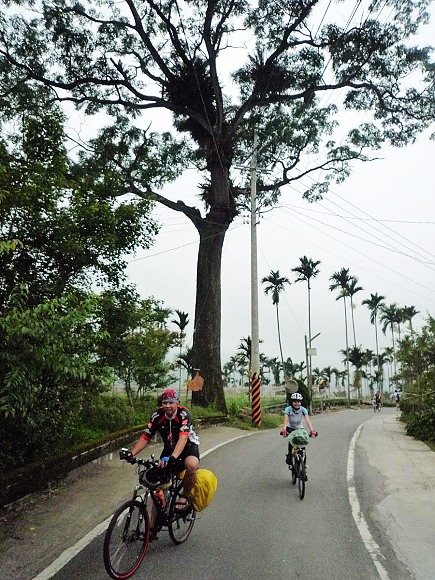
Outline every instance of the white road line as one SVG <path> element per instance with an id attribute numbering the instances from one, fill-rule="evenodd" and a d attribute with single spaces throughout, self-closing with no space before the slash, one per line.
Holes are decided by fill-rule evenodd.
<path id="1" fill-rule="evenodd" d="M 48 580 L 58 572 L 71 560 L 98 536 L 106 530 L 112 517 L 111 515 L 103 522 L 98 525 L 81 539 L 73 546 L 64 551 L 57 559 L 44 570 L 32 579 L 34 580 Z M 201 453 L 201 457 L 204 457 L 213 451 L 224 445 L 241 438 L 255 434 L 256 432 L 249 432 L 249 433 L 238 436 L 224 442 L 216 445 Z"/>
<path id="2" fill-rule="evenodd" d="M 356 430 L 350 443 L 348 455 L 347 472 L 347 480 L 349 499 L 353 517 L 365 546 L 371 557 L 381 579 L 384 580 L 389 580 L 389 575 L 379 560 L 386 560 L 382 554 L 379 546 L 370 532 L 366 521 L 362 513 L 356 490 L 354 477 L 355 471 L 354 467 L 355 463 L 355 448 L 357 440 L 364 424 L 361 424 Z"/>

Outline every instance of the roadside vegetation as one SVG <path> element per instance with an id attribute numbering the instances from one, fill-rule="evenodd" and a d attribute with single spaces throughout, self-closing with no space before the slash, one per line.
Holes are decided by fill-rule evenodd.
<path id="1" fill-rule="evenodd" d="M 424 327 L 418 332 L 413 332 L 400 341 L 397 358 L 401 366 L 400 374 L 402 383 L 403 396 L 400 405 L 402 413 L 402 419 L 405 423 L 407 433 L 421 440 L 429 443 L 435 449 L 435 319 L 429 316 Z"/>
<path id="2" fill-rule="evenodd" d="M 209 116 L 201 123 L 203 99 L 191 98 L 192 110 L 185 108 L 198 67 L 204 72 L 204 88 L 217 90 L 219 82 L 209 83 L 209 65 L 183 57 L 170 75 L 172 88 L 165 82 L 164 99 L 159 90 L 158 102 L 176 116 L 174 135 L 149 133 L 134 126 L 138 94 L 135 88 L 125 114 L 113 105 L 112 96 L 127 79 L 123 64 L 106 63 L 113 72 L 113 87 L 107 85 L 107 71 L 104 65 L 102 87 L 89 88 L 89 114 L 108 108 L 115 124 L 101 128 L 96 138 L 82 147 L 67 134 L 66 117 L 59 103 L 53 103 L 50 78 L 41 83 L 42 62 L 68 66 L 71 76 L 98 79 L 75 64 L 88 62 L 91 71 L 94 65 L 81 56 L 103 53 L 89 50 L 90 34 L 83 46 L 76 42 L 84 14 L 79 4 L 69 10 L 68 28 L 63 7 L 50 13 L 50 27 L 33 20 L 26 25 L 26 10 L 13 14 L 14 1 L 1 23 L 5 33 L 0 40 L 12 45 L 2 51 L 0 91 L 0 253 L 0 470 L 7 471 L 76 446 L 90 445 L 119 432 L 144 425 L 156 403 L 156 392 L 181 380 L 182 366 L 190 378 L 198 367 L 205 378 L 204 389 L 194 393 L 191 408 L 195 421 L 225 417 L 229 424 L 251 429 L 248 394 L 224 396 L 224 385 L 245 386 L 249 380 L 251 337 L 242 338 L 238 352 L 223 366 L 216 360 L 220 342 L 220 252 L 228 226 L 245 205 L 245 188 L 233 188 L 230 168 L 250 152 L 254 118 L 247 114 L 262 107 L 266 114 L 256 116 L 264 164 L 291 163 L 325 136 L 332 172 L 339 180 L 347 174 L 351 160 L 365 157 L 361 150 L 397 138 L 399 146 L 428 124 L 434 115 L 416 120 L 420 99 L 409 99 L 402 123 L 411 122 L 408 133 L 402 130 L 395 136 L 396 114 L 390 120 L 394 128 L 382 135 L 368 125 L 353 130 L 347 147 L 338 147 L 329 139 L 331 123 L 335 123 L 335 109 L 320 111 L 315 89 L 323 90 L 323 62 L 303 52 L 311 74 L 296 60 L 264 60 L 260 53 L 235 75 L 247 104 L 238 110 L 228 99 L 210 95 L 210 109 L 218 105 L 217 119 L 234 121 L 220 123 L 218 139 L 209 130 Z M 296 380 L 308 406 L 312 386 L 316 395 L 326 391 L 337 396 L 312 401 L 316 406 L 348 405 L 362 402 L 362 390 L 369 395 L 382 384 L 403 389 L 401 406 L 408 433 L 429 442 L 435 440 L 435 343 L 432 317 L 418 334 L 411 326 L 416 307 L 385 303 L 383 295 L 373 294 L 365 303 L 375 331 L 376 352 L 359 347 L 353 315 L 354 296 L 363 289 L 345 266 L 330 276 L 331 287 L 342 301 L 346 334 L 348 323 L 353 331 L 342 352 L 345 369 L 311 367 L 311 361 L 296 363 L 284 355 L 280 337 L 279 299 L 291 281 L 281 268 L 262 279 L 276 309 L 279 356 L 261 355 L 262 384 L 282 385 L 289 376 Z M 152 214 L 156 201 L 188 216 L 200 232 L 201 255 L 196 302 L 200 320 L 193 320 L 196 338 L 191 346 L 184 343 L 189 314 L 167 306 L 156 297 L 142 297 L 126 281 L 126 263 L 138 249 L 149 250 L 160 228 Z M 325 29 L 326 45 L 333 47 L 336 69 L 346 71 L 352 56 L 364 67 L 382 69 L 394 87 L 406 50 L 395 52 L 395 41 L 368 22 L 349 33 L 332 28 Z M 203 203 L 211 210 L 203 218 L 199 209 L 166 200 L 157 191 L 201 159 L 211 172 L 210 186 L 201 187 Z M 311 289 L 322 262 L 303 256 L 291 271 L 298 281 L 308 282 L 308 341 L 311 345 Z M 263 8 L 252 8 L 251 24 L 260 32 L 266 23 L 281 48 L 291 46 L 278 40 L 288 36 L 278 14 L 262 15 Z M 121 17 L 117 27 L 102 28 L 102 46 L 113 41 L 131 62 L 130 28 Z M 358 53 L 360 33 L 386 43 L 382 55 L 391 67 L 379 67 L 376 41 L 370 58 Z M 276 204 L 275 192 L 283 184 L 259 183 L 264 208 Z M 427 63 L 427 53 L 411 50 L 405 69 L 409 72 Z M 378 352 L 377 325 L 391 337 L 391 348 Z M 280 424 L 280 414 L 263 412 L 262 429 Z M 286 106 L 272 106 L 293 83 L 296 92 Z M 396 26 L 412 31 L 406 9 L 398 15 Z M 72 47 L 78 60 L 59 56 L 60 47 Z M 66 44 L 61 44 L 51 26 L 57 20 Z M 356 109 L 372 100 L 352 94 Z M 349 55 L 349 35 L 357 34 L 354 55 Z M 114 379 L 122 380 L 123 396 L 113 392 Z M 305 193 L 312 200 L 321 197 L 322 187 Z M 177 22 L 173 30 L 185 35 L 183 22 Z M 224 154 L 215 155 L 215 142 L 222 143 Z M 263 398 L 262 406 L 285 403 Z M 169 360 L 172 348 L 177 349 L 178 361 Z M 285 169 L 285 182 L 298 178 Z M 52 31 L 57 50 L 49 50 Z M 278 86 L 269 85 L 269 77 L 277 78 Z M 33 70 L 37 75 L 34 83 L 28 82 Z M 16 49 L 21 64 L 11 56 Z M 343 79 L 333 89 L 342 91 Z M 155 50 L 149 58 L 154 67 Z M 157 9 L 149 3 L 150 15 Z M 120 42 L 120 30 L 127 44 Z M 392 97 L 387 89 L 383 99 Z"/>

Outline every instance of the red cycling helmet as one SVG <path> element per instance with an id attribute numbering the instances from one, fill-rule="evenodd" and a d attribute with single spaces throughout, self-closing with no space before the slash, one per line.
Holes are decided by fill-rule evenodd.
<path id="1" fill-rule="evenodd" d="M 178 403 L 179 401 L 179 395 L 177 391 L 169 388 L 164 391 L 161 398 L 162 402 Z"/>

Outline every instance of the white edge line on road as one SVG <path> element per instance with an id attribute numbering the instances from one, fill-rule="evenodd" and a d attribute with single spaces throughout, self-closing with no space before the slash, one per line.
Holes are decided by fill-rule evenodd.
<path id="1" fill-rule="evenodd" d="M 53 562 L 44 570 L 32 579 L 34 580 L 48 580 L 58 572 L 71 560 L 98 536 L 106 530 L 113 515 L 111 515 L 82 538 L 74 545 L 66 550 Z M 201 458 L 204 457 L 213 451 L 221 447 L 238 439 L 246 437 L 254 434 L 258 432 L 251 432 L 246 434 L 240 435 L 210 448 L 201 454 Z"/>
<path id="2" fill-rule="evenodd" d="M 381 563 L 379 559 L 385 559 L 382 554 L 379 546 L 371 534 L 361 509 L 356 490 L 354 477 L 355 471 L 355 448 L 357 440 L 364 424 L 361 424 L 356 430 L 350 443 L 348 455 L 347 472 L 347 480 L 349 499 L 354 520 L 366 548 L 369 553 L 381 579 L 384 580 L 390 580 L 387 572 Z"/>

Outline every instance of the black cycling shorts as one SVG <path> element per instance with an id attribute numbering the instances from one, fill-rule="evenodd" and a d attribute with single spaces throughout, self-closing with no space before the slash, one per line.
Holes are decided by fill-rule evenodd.
<path id="1" fill-rule="evenodd" d="M 197 457 L 199 460 L 200 458 L 199 446 L 197 444 L 188 442 L 185 447 L 181 455 L 177 458 L 175 466 L 176 466 L 176 471 L 179 472 L 183 471 L 185 468 L 184 461 L 186 457 L 191 456 Z M 173 450 L 169 450 L 164 448 L 162 452 L 160 457 L 166 457 L 171 455 Z"/>

